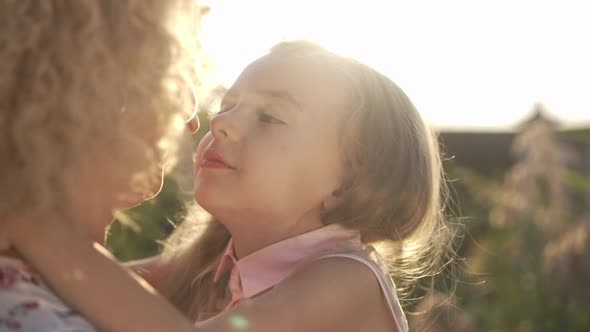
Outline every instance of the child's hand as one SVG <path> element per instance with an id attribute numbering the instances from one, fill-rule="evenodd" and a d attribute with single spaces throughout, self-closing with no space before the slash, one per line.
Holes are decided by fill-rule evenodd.
<path id="1" fill-rule="evenodd" d="M 23 213 L 16 216 L 11 216 L 5 219 L 0 225 L 0 230 L 1 238 L 27 259 L 25 253 L 31 253 L 35 256 L 41 256 L 49 258 L 53 258 L 52 251 L 56 246 L 60 246 L 75 236 L 79 241 L 91 245 L 93 240 L 89 233 L 84 229 L 76 224 L 60 218 L 48 216 L 41 216 Z"/>
<path id="2" fill-rule="evenodd" d="M 46 219 L 42 221 L 37 220 L 34 216 L 25 214 L 21 214 L 17 215 L 9 216 L 0 223 L 0 239 L 6 247 L 13 247 L 20 248 L 32 246 L 34 242 L 34 237 L 39 234 L 43 234 L 47 233 L 49 224 L 53 223 Z"/>

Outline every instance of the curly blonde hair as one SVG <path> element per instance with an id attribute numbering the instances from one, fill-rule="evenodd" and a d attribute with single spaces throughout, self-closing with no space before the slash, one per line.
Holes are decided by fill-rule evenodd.
<path id="1" fill-rule="evenodd" d="M 195 0 L 90 0 L 68 1 L 7 0 L 0 2 L 0 156 L 0 221 L 7 215 L 30 211 L 49 213 L 66 209 L 69 203 L 64 200 L 75 189 L 70 176 L 82 159 L 89 158 L 89 147 L 98 144 L 107 145 L 111 157 L 106 172 L 126 181 L 142 179 L 134 182 L 135 190 L 145 190 L 150 176 L 136 177 L 149 174 L 159 151 L 151 142 L 166 143 L 168 148 L 174 147 L 174 139 L 181 130 L 170 130 L 182 120 L 182 112 L 192 113 L 192 94 L 188 84 L 195 74 L 193 67 L 197 43 L 198 9 Z M 133 124 L 156 123 L 157 130 L 149 139 L 139 135 Z M 92 200 L 92 189 L 84 193 L 85 199 Z"/>

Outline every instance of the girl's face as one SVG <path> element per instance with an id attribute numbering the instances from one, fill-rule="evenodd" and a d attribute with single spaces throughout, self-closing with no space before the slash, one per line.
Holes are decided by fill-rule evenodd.
<path id="1" fill-rule="evenodd" d="M 223 98 L 220 111 L 211 121 L 211 128 L 199 145 L 196 158 L 195 193 L 197 202 L 231 229 L 232 220 L 255 222 L 267 225 L 290 227 L 301 221 L 320 224 L 319 213 L 323 202 L 331 197 L 332 193 L 339 188 L 343 175 L 339 139 L 341 118 L 348 101 L 346 86 L 340 81 L 323 72 L 320 65 L 307 63 L 305 59 L 282 59 L 271 53 L 248 66 Z"/>

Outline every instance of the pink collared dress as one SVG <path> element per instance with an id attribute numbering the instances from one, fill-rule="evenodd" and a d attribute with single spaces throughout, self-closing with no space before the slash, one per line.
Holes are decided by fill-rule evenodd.
<path id="1" fill-rule="evenodd" d="M 395 285 L 376 255 L 372 255 L 373 247 L 362 245 L 360 233 L 337 224 L 334 224 L 275 243 L 238 260 L 235 256 L 231 239 L 217 269 L 214 279 L 216 283 L 224 274 L 229 273 L 229 281 L 228 286 L 231 299 L 223 311 L 228 311 L 238 305 L 242 300 L 252 298 L 272 288 L 291 275 L 307 263 L 331 257 L 342 257 L 352 259 L 364 264 L 372 271 L 379 283 L 380 287 L 396 326 L 397 331 L 404 332 L 408 331 L 408 325 L 397 296 Z M 199 321 L 196 326 L 200 325 L 206 321 Z"/>

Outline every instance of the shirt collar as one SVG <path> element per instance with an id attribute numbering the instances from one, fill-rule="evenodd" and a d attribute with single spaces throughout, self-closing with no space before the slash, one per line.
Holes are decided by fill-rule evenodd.
<path id="1" fill-rule="evenodd" d="M 219 263 L 214 279 L 216 282 L 225 273 L 231 269 L 233 274 L 237 274 L 238 278 L 231 278 L 229 287 L 234 298 L 238 295 L 235 290 L 239 290 L 240 297 L 250 298 L 274 286 L 295 272 L 302 263 L 329 253 L 348 251 L 356 251 L 363 250 L 359 232 L 337 224 L 333 224 L 283 240 L 261 249 L 239 260 L 235 256 L 234 252 L 233 241 L 230 241 Z"/>

